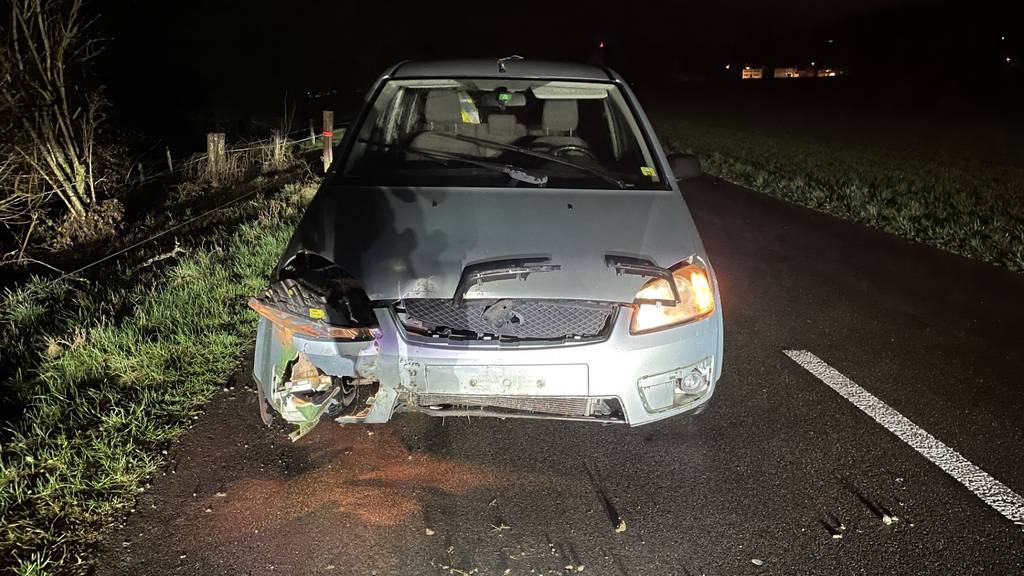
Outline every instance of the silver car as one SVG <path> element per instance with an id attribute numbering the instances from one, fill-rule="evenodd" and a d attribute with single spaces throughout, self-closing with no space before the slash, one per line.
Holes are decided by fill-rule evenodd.
<path id="1" fill-rule="evenodd" d="M 343 423 L 384 423 L 400 412 L 573 420 L 641 425 L 704 407 L 722 370 L 722 314 L 716 278 L 678 184 L 701 171 L 691 155 L 665 155 L 634 95 L 619 75 L 602 67 L 512 59 L 401 63 L 379 77 L 341 144 L 333 167 L 308 208 L 264 292 L 249 303 L 260 314 L 254 368 L 264 422 L 270 423 L 269 406 L 298 427 L 291 437 L 298 438 L 326 416 Z"/>

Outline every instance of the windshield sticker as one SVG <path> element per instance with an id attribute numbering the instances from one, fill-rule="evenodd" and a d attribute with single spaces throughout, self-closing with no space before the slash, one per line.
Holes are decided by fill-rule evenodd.
<path id="1" fill-rule="evenodd" d="M 463 123 L 474 124 L 481 124 L 479 111 L 471 96 L 465 91 L 459 91 L 458 95 L 460 106 L 461 119 Z"/>
<path id="2" fill-rule="evenodd" d="M 657 174 L 654 168 L 649 166 L 641 166 L 640 169 L 642 175 L 647 176 L 652 178 L 656 178 Z"/>

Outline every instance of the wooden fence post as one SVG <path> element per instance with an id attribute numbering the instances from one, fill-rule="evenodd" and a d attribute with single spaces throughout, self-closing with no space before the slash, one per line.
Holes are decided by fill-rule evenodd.
<path id="1" fill-rule="evenodd" d="M 333 140 L 334 112 L 329 110 L 323 110 L 323 153 L 322 157 L 324 170 L 325 174 L 330 167 L 333 160 Z"/>
<path id="2" fill-rule="evenodd" d="M 314 126 L 314 122 L 311 117 L 309 120 L 309 136 L 311 143 L 316 144 L 316 135 Z"/>
<path id="3" fill-rule="evenodd" d="M 140 185 L 145 183 L 145 176 L 142 162 L 141 161 L 137 163 L 138 176 Z"/>
<path id="4" fill-rule="evenodd" d="M 284 163 L 284 142 L 283 142 L 280 129 L 275 128 L 271 130 L 271 163 L 274 169 L 278 169 L 282 167 Z"/>
<path id="5" fill-rule="evenodd" d="M 173 168 L 173 162 L 169 147 L 165 146 L 165 150 L 166 158 L 167 163 L 169 172 L 173 173 L 174 169 Z"/>
<path id="6" fill-rule="evenodd" d="M 207 154 L 208 158 L 207 171 L 212 181 L 216 183 L 226 166 L 226 158 L 225 133 L 207 133 Z"/>

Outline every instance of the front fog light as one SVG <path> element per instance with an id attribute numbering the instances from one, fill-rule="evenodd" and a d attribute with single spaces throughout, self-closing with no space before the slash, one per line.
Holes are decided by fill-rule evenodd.
<path id="1" fill-rule="evenodd" d="M 678 381 L 677 386 L 678 391 L 684 394 L 698 394 L 707 389 L 708 381 L 698 369 L 693 369 L 681 379 Z"/>
<path id="2" fill-rule="evenodd" d="M 692 365 L 667 372 L 643 377 L 638 381 L 638 385 L 642 401 L 649 412 L 656 412 L 685 405 L 701 397 L 708 391 L 711 382 L 714 363 L 713 357 L 709 356 Z"/>

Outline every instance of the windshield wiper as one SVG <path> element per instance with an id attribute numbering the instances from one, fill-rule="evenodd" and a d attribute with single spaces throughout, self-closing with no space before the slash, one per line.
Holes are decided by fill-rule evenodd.
<path id="1" fill-rule="evenodd" d="M 550 259 L 546 257 L 535 257 L 531 258 L 516 258 L 484 262 L 467 266 L 464 268 L 453 297 L 453 304 L 457 307 L 461 306 L 465 293 L 474 286 L 485 282 L 510 279 L 518 279 L 525 280 L 531 273 L 556 271 L 561 270 L 561 265 L 549 263 Z"/>
<path id="2" fill-rule="evenodd" d="M 457 140 L 476 144 L 497 149 L 507 150 L 538 158 L 544 159 L 590 173 L 608 182 L 616 185 L 621 189 L 625 189 L 626 185 L 623 181 L 600 169 L 569 161 L 551 154 L 512 144 L 506 144 L 468 136 L 438 132 L 433 132 L 434 135 L 442 136 Z"/>
<path id="3" fill-rule="evenodd" d="M 488 169 L 505 174 L 514 180 L 543 187 L 548 182 L 548 176 L 535 176 L 518 167 L 512 165 L 487 162 L 477 160 L 460 155 L 414 148 L 407 148 L 406 150 L 433 160 L 442 161 L 458 161 Z"/>

